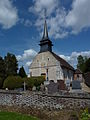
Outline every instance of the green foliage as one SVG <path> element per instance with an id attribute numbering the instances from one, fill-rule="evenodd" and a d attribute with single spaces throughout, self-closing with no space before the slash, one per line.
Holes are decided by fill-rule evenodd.
<path id="1" fill-rule="evenodd" d="M 84 72 L 87 73 L 85 72 L 90 72 L 90 58 L 86 60 L 85 64 L 85 68 Z"/>
<path id="2" fill-rule="evenodd" d="M 76 66 L 80 67 L 80 65 L 84 63 L 84 59 L 83 56 L 79 55 L 81 56 L 78 56 L 77 61 L 78 59 L 78 65 Z"/>
<path id="3" fill-rule="evenodd" d="M 31 116 L 23 115 L 18 113 L 8 112 L 0 112 L 0 120 L 39 120 L 39 119 Z"/>
<path id="4" fill-rule="evenodd" d="M 77 59 L 78 61 L 77 68 L 81 70 L 83 72 L 84 72 L 85 66 L 84 62 L 85 62 L 83 57 L 80 55 L 80 57 L 79 55 Z"/>
<path id="5" fill-rule="evenodd" d="M 6 76 L 5 71 L 5 65 L 4 61 L 2 57 L 0 57 L 0 88 L 2 88 L 3 82 Z"/>
<path id="6" fill-rule="evenodd" d="M 19 69 L 19 76 L 21 76 L 23 78 L 27 76 L 23 66 Z"/>
<path id="7" fill-rule="evenodd" d="M 77 59 L 78 61 L 77 68 L 79 68 L 83 73 L 90 72 L 90 58 L 82 57 L 80 54 L 80 57 L 79 55 Z"/>
<path id="8" fill-rule="evenodd" d="M 2 88 L 3 84 L 3 80 L 0 76 L 0 88 Z"/>
<path id="9" fill-rule="evenodd" d="M 7 56 L 5 56 L 4 60 L 1 56 L 0 59 L 0 88 L 4 87 L 3 86 L 3 83 L 6 78 L 11 75 L 11 76 L 15 75 L 13 76 L 17 75 L 18 66 L 17 61 L 15 55 L 8 53 L 7 52 Z"/>
<path id="10" fill-rule="evenodd" d="M 18 66 L 17 61 L 15 55 L 8 53 L 7 52 L 7 56 L 5 56 L 4 60 L 1 56 L 0 59 L 0 77 L 2 80 L 3 82 L 5 80 L 7 76 L 13 75 L 17 75 Z M 0 83 L 0 89 L 2 86 L 1 84 L 2 84 L 4 83 Z"/>
<path id="11" fill-rule="evenodd" d="M 17 88 L 21 88 L 23 85 L 23 79 L 19 76 L 8 76 L 5 80 L 3 86 L 3 88 L 13 89 Z"/>
<path id="12" fill-rule="evenodd" d="M 6 74 L 8 76 L 13 75 L 17 75 L 18 66 L 16 57 L 15 56 L 15 55 L 9 53 L 8 52 L 6 57 L 5 55 L 4 62 L 5 62 Z"/>
<path id="13" fill-rule="evenodd" d="M 0 76 L 4 81 L 5 75 L 5 65 L 4 61 L 2 57 L 0 57 Z"/>
<path id="14" fill-rule="evenodd" d="M 43 83 L 45 81 L 45 77 L 41 76 L 37 76 L 39 77 L 32 77 L 31 79 L 35 80 L 34 81 L 34 86 L 38 87 L 39 85 L 40 87 L 41 83 Z"/>
<path id="15" fill-rule="evenodd" d="M 90 114 L 88 113 L 88 109 L 85 109 L 81 116 L 81 120 L 89 120 L 90 118 Z"/>
<path id="16" fill-rule="evenodd" d="M 45 78 L 42 76 L 38 76 L 40 77 L 36 77 L 24 78 L 24 80 L 25 80 L 27 84 L 27 88 L 33 88 L 31 87 L 35 86 L 38 88 L 43 82 L 44 84 Z"/>

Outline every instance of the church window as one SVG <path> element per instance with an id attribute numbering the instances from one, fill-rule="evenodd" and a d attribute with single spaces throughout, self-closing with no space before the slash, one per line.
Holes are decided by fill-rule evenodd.
<path id="1" fill-rule="evenodd" d="M 48 62 L 50 60 L 48 56 Z"/>

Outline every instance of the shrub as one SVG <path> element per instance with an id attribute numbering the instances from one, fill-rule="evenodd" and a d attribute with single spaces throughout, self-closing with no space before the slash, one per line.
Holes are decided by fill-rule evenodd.
<path id="1" fill-rule="evenodd" d="M 38 87 L 39 86 L 43 83 L 44 83 L 45 79 L 43 76 L 39 76 L 37 77 L 33 77 L 30 79 L 34 80 L 34 86 Z"/>
<path id="2" fill-rule="evenodd" d="M 27 88 L 29 88 L 29 89 L 33 87 L 34 85 L 34 80 L 29 78 L 24 78 L 24 81 L 26 81 Z"/>
<path id="3" fill-rule="evenodd" d="M 81 116 L 81 120 L 89 120 L 90 118 L 90 114 L 88 113 L 88 109 L 85 109 Z"/>
<path id="4" fill-rule="evenodd" d="M 40 77 L 35 77 L 25 78 L 22 80 L 26 81 L 27 87 L 28 88 L 33 88 L 31 87 L 35 86 L 38 88 L 43 82 L 44 84 L 45 78 L 42 76 L 38 76 Z"/>
<path id="5" fill-rule="evenodd" d="M 11 89 L 21 88 L 23 85 L 23 79 L 21 77 L 17 76 L 10 76 L 6 78 L 3 85 L 3 88 L 7 88 L 13 90 Z"/>

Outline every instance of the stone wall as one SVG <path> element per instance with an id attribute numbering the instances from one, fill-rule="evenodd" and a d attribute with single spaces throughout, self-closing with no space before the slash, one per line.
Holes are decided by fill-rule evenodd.
<path id="1" fill-rule="evenodd" d="M 32 107 L 32 106 L 36 108 L 38 107 L 39 108 L 43 108 L 51 110 L 56 109 L 64 109 L 68 108 L 70 109 L 77 108 L 81 109 L 80 108 L 90 107 L 90 94 L 82 93 L 69 93 L 49 94 L 37 92 L 29 92 L 29 91 L 25 93 L 26 92 L 22 92 L 6 91 L 0 91 L 0 105 L 5 106 L 5 105 L 8 106 L 18 106 L 22 107 L 23 106 L 28 107 Z"/>
<path id="2" fill-rule="evenodd" d="M 58 79 L 63 79 L 63 76 L 62 69 L 60 65 L 60 61 L 57 61 L 55 57 L 53 56 L 51 52 L 48 51 L 46 52 L 39 53 L 38 56 L 37 54 L 30 66 L 30 71 L 32 74 L 32 76 L 41 76 L 42 72 L 43 73 L 47 74 L 46 72 L 46 68 L 48 68 L 48 75 L 49 80 L 54 80 L 54 82 L 57 82 L 57 74 L 56 76 L 57 72 L 58 71 L 59 73 L 60 74 Z M 59 72 L 57 68 L 57 67 L 61 68 L 59 70 Z M 61 75 L 60 73 L 61 71 Z"/>

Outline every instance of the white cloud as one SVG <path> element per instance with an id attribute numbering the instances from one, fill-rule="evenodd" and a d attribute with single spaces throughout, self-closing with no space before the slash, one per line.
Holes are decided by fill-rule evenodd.
<path id="1" fill-rule="evenodd" d="M 66 31 L 61 30 L 64 28 L 61 28 L 65 25 L 63 24 L 65 19 L 66 13 L 63 7 L 61 10 L 60 1 L 58 0 L 49 0 L 43 1 L 45 0 L 34 0 L 34 6 L 30 7 L 29 10 L 31 12 L 32 12 L 38 16 L 37 20 L 35 22 L 35 26 L 39 29 L 37 30 L 41 31 L 40 36 L 41 34 L 43 29 L 44 21 L 44 12 L 46 9 L 46 16 L 48 16 L 47 20 L 49 31 L 49 33 L 50 37 L 54 37 L 55 39 L 59 38 L 63 38 L 63 37 L 67 36 L 68 32 Z"/>
<path id="2" fill-rule="evenodd" d="M 59 0 L 33 0 L 34 4 L 34 6 L 30 7 L 29 10 L 31 12 L 33 12 L 40 15 L 40 17 L 43 13 L 45 8 L 46 10 L 46 14 L 49 15 L 53 13 L 53 12 L 56 8 L 59 2 L 57 1 Z"/>
<path id="3" fill-rule="evenodd" d="M 28 67 L 30 67 L 30 65 L 32 62 L 33 61 L 30 61 L 26 62 L 25 66 Z"/>
<path id="4" fill-rule="evenodd" d="M 57 39 L 66 37 L 67 35 L 72 34 L 77 34 L 82 31 L 82 30 L 87 28 L 90 27 L 90 0 L 73 0 L 71 6 L 71 10 L 70 8 L 67 12 L 66 9 L 62 6 L 61 8 L 60 1 L 61 0 L 33 0 L 34 5 L 28 9 L 30 10 L 28 11 L 32 12 L 38 16 L 37 20 L 35 22 L 35 26 L 40 29 L 37 29 L 42 33 L 44 21 L 43 19 L 44 14 L 44 10 L 46 9 L 46 13 L 48 17 L 47 16 L 47 20 L 49 31 L 50 38 L 51 37 Z"/>
<path id="5" fill-rule="evenodd" d="M 60 57 L 67 61 L 71 60 L 70 59 L 70 56 L 60 55 L 59 54 Z"/>
<path id="6" fill-rule="evenodd" d="M 80 52 L 72 52 L 70 56 L 60 55 L 59 56 L 66 60 L 68 62 L 73 66 L 76 67 L 77 63 L 77 58 L 80 54 L 81 55 L 84 57 L 90 58 L 90 51 L 84 51 Z"/>
<path id="7" fill-rule="evenodd" d="M 16 24 L 18 20 L 18 12 L 16 8 L 17 7 L 14 7 L 11 0 L 0 0 L 0 23 L 2 26 L 2 28 L 7 29 L 11 28 L 12 26 L 16 25 Z"/>
<path id="8" fill-rule="evenodd" d="M 72 52 L 71 57 L 74 58 L 79 56 L 80 55 L 84 57 L 88 57 L 89 59 L 90 55 L 90 51 L 83 51 L 81 52 Z"/>
<path id="9" fill-rule="evenodd" d="M 84 28 L 90 27 L 90 0 L 74 0 L 72 6 L 72 8 L 67 15 L 65 19 L 66 19 L 66 25 L 67 27 L 71 27 L 72 29 L 72 33 L 75 33 L 73 34 L 78 33 L 81 31 L 82 31 L 83 27 Z"/>
<path id="10" fill-rule="evenodd" d="M 30 60 L 30 61 L 36 56 L 37 52 L 35 50 L 31 49 L 27 50 L 26 49 L 22 55 L 17 55 L 17 60 L 20 61 Z"/>
<path id="11" fill-rule="evenodd" d="M 21 55 L 17 55 L 16 57 L 19 63 L 20 68 L 22 66 L 24 66 L 25 69 L 26 71 L 28 75 L 29 71 L 28 67 L 30 67 L 30 65 L 34 57 L 36 56 L 37 52 L 36 51 L 32 49 L 27 49 L 29 50 L 24 50 L 24 53 Z"/>
<path id="12" fill-rule="evenodd" d="M 56 15 L 53 17 L 49 18 L 47 22 L 48 22 L 49 32 L 50 36 L 56 38 L 54 39 L 62 38 L 68 35 L 68 30 L 67 32 L 64 28 L 64 24 L 66 13 L 64 9 L 59 10 L 61 9 L 57 9 L 56 11 Z"/>

